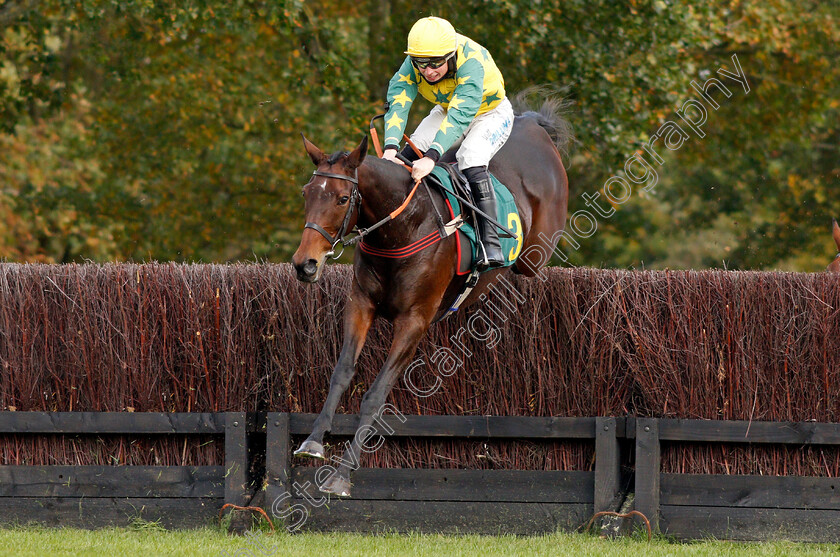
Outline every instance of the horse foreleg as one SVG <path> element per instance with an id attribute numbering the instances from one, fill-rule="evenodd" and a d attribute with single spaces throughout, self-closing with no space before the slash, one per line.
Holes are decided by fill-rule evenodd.
<path id="1" fill-rule="evenodd" d="M 332 373 L 328 395 L 321 411 L 314 423 L 312 432 L 295 452 L 296 456 L 324 458 L 323 435 L 330 430 L 335 411 L 343 394 L 348 387 L 355 373 L 355 365 L 374 317 L 374 304 L 354 288 L 345 309 L 344 324 L 344 338 L 342 348 L 337 362 Z"/>
<path id="2" fill-rule="evenodd" d="M 378 446 L 371 448 L 368 443 L 370 438 L 379 435 L 371 424 L 384 412 L 386 399 L 396 382 L 408 366 L 424 333 L 428 329 L 432 316 L 425 317 L 416 316 L 397 318 L 394 323 L 394 336 L 390 351 L 385 363 L 371 386 L 362 398 L 359 424 L 353 440 L 349 443 L 341 459 L 333 458 L 339 466 L 318 486 L 322 492 L 345 496 L 350 496 L 350 472 L 359 467 L 361 450 L 374 451 Z"/>

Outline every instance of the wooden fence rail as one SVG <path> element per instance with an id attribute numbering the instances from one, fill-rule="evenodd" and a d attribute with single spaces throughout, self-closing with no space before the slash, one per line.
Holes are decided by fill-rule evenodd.
<path id="1" fill-rule="evenodd" d="M 34 434 L 217 435 L 225 437 L 225 466 L 40 466 L 12 465 L 0 466 L 0 521 L 19 523 L 37 522 L 42 524 L 89 527 L 123 525 L 136 518 L 158 522 L 164 525 L 183 527 L 208 525 L 210 517 L 217 514 L 224 502 L 243 503 L 248 491 L 246 435 L 249 423 L 245 413 L 133 413 L 111 412 L 0 412 L 0 434 Z"/>
<path id="2" fill-rule="evenodd" d="M 559 418 L 460 416 L 383 416 L 391 437 L 483 439 L 490 441 L 500 439 L 546 440 L 585 439 L 596 443 L 595 471 L 381 469 L 361 468 L 353 473 L 353 498 L 327 501 L 316 488 L 327 475 L 319 476 L 316 468 L 306 466 L 294 467 L 291 457 L 291 436 L 308 435 L 316 415 L 269 413 L 267 417 L 267 509 L 295 529 L 366 531 L 406 531 L 415 530 L 441 532 L 520 533 L 552 532 L 559 528 L 574 529 L 582 525 L 598 510 L 607 510 L 618 494 L 620 481 L 618 437 L 624 435 L 624 420 L 615 418 Z M 334 436 L 352 436 L 356 428 L 358 417 L 338 415 L 331 431 Z"/>
<path id="3" fill-rule="evenodd" d="M 204 525 L 213 520 L 224 503 L 244 504 L 262 483 L 247 475 L 254 455 L 249 453 L 250 436 L 265 435 L 266 511 L 286 521 L 304 516 L 307 529 L 406 530 L 534 533 L 581 526 L 595 512 L 611 504 L 619 492 L 619 436 L 624 436 L 623 418 L 555 418 L 444 416 L 384 416 L 381 421 L 393 428 L 388 437 L 427 437 L 472 439 L 591 440 L 596 446 L 595 471 L 359 469 L 354 474 L 354 499 L 325 501 L 317 490 L 317 468 L 291 465 L 292 436 L 308 435 L 315 415 L 278 413 L 258 415 L 241 413 L 196 414 L 0 412 L 0 434 L 170 434 L 174 435 L 209 434 L 224 436 L 225 466 L 0 466 L 0 521 L 89 526 L 124 524 L 133 517 L 159 521 L 168 526 Z M 338 415 L 331 435 L 348 437 L 354 433 L 358 416 Z"/>
<path id="4" fill-rule="evenodd" d="M 681 539 L 711 538 L 757 540 L 782 539 L 815 542 L 840 542 L 840 479 L 830 477 L 682 474 L 662 474 L 660 464 L 662 443 L 677 442 L 804 445 L 840 445 L 840 424 L 805 422 L 795 423 L 785 422 L 711 421 L 638 418 L 635 422 L 636 449 L 635 490 L 635 508 L 649 517 L 655 529 Z"/>
<path id="5" fill-rule="evenodd" d="M 264 510 L 287 527 L 316 530 L 530 533 L 577 529 L 599 511 L 617 509 L 629 490 L 622 488 L 621 463 L 635 462 L 635 509 L 643 513 L 659 531 L 678 538 L 783 539 L 840 542 L 840 482 L 837 478 L 678 474 L 661 473 L 661 449 L 669 443 L 752 443 L 790 445 L 840 445 L 840 424 L 679 420 L 636 418 L 550 418 L 462 416 L 382 416 L 390 437 L 480 439 L 489 442 L 500 439 L 592 441 L 595 447 L 595 467 L 590 471 L 381 469 L 361 468 L 353 474 L 353 499 L 325 499 L 316 487 L 326 477 L 318 469 L 292 459 L 293 442 L 310 432 L 315 415 L 280 413 L 86 413 L 0 412 L 0 434 L 216 435 L 224 438 L 224 466 L 0 466 L 0 522 L 93 527 L 125 523 L 134 518 L 158 521 L 173 528 L 211 524 L 225 503 L 245 504 L 257 490 L 265 486 Z M 353 435 L 359 417 L 338 415 L 331 434 L 337 438 Z M 250 472 L 263 443 L 265 447 L 265 477 L 253 477 Z M 623 447 L 633 451 L 633 455 L 621 455 Z"/>

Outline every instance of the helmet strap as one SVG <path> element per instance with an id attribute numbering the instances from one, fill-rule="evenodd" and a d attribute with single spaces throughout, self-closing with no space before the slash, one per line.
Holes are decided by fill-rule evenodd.
<path id="1" fill-rule="evenodd" d="M 457 51 L 454 56 L 447 61 L 447 65 L 448 69 L 444 77 L 454 77 L 456 71 L 456 67 Z"/>

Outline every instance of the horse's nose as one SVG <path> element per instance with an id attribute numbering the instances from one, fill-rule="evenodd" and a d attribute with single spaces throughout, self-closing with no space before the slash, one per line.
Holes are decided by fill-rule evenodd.
<path id="1" fill-rule="evenodd" d="M 310 282 L 314 281 L 317 271 L 317 261 L 310 258 L 303 263 L 296 265 L 297 277 L 300 281 Z"/>

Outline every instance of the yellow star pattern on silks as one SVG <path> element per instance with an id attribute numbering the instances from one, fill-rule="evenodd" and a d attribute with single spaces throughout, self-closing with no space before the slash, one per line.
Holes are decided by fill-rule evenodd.
<path id="1" fill-rule="evenodd" d="M 456 93 L 451 99 L 449 103 L 448 109 L 453 109 L 457 110 L 459 105 L 464 102 L 464 99 L 459 98 Z"/>
<path id="2" fill-rule="evenodd" d="M 405 75 L 399 74 L 399 78 L 398 82 L 405 82 L 411 84 L 415 83 L 414 82 L 411 74 Z"/>
<path id="3" fill-rule="evenodd" d="M 448 128 L 451 128 L 455 126 L 448 121 L 448 117 L 445 117 L 441 123 L 440 127 L 440 131 L 441 131 L 445 134 L 447 134 Z"/>
<path id="4" fill-rule="evenodd" d="M 391 118 L 387 121 L 388 127 L 395 127 L 399 128 L 400 126 L 404 121 L 404 120 L 399 117 L 398 114 L 394 113 Z"/>
<path id="5" fill-rule="evenodd" d="M 467 82 L 470 78 L 472 76 L 465 76 L 461 77 L 458 77 L 457 81 L 457 85 L 460 85 Z"/>
<path id="6" fill-rule="evenodd" d="M 411 102 L 411 98 L 407 95 L 405 91 L 401 91 L 399 94 L 394 97 L 393 101 L 394 103 L 398 103 L 402 106 L 406 106 L 404 105 L 408 102 Z"/>

